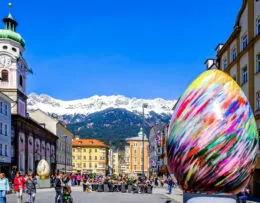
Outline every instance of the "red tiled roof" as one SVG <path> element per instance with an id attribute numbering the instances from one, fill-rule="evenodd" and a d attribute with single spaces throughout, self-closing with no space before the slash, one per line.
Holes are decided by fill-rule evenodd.
<path id="1" fill-rule="evenodd" d="M 81 146 L 79 145 L 86 146 L 95 146 L 106 147 L 106 145 L 104 144 L 105 143 L 95 139 L 74 139 L 72 143 L 72 146 Z"/>

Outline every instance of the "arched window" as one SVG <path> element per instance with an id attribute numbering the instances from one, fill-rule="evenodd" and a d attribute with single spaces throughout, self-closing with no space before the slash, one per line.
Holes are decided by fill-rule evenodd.
<path id="1" fill-rule="evenodd" d="M 8 70 L 2 70 L 1 73 L 2 77 L 2 81 L 3 81 L 7 82 L 8 80 Z"/>
<path id="2" fill-rule="evenodd" d="M 19 83 L 22 88 L 23 85 L 23 78 L 21 74 L 19 78 Z"/>

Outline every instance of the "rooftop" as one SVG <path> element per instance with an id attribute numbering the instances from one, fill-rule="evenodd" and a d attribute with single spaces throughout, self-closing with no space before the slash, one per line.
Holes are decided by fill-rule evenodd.
<path id="1" fill-rule="evenodd" d="M 94 146 L 103 147 L 107 147 L 104 142 L 94 139 L 80 139 L 78 136 L 77 138 L 73 140 L 72 145 L 73 146 Z"/>
<path id="2" fill-rule="evenodd" d="M 143 135 L 144 131 L 143 133 L 143 128 L 140 128 L 140 130 L 138 134 L 138 136 L 125 139 L 127 140 L 125 141 L 142 141 L 143 139 Z M 148 139 L 145 133 L 144 136 L 144 140 L 147 141 L 148 141 Z"/>

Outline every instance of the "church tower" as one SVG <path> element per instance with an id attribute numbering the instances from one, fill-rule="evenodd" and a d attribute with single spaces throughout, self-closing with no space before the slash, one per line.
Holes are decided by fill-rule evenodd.
<path id="1" fill-rule="evenodd" d="M 10 97 L 14 101 L 11 105 L 12 109 L 12 114 L 18 114 L 26 118 L 27 95 L 26 97 L 26 85 L 27 73 L 32 71 L 28 67 L 27 63 L 23 57 L 23 54 L 25 46 L 25 41 L 21 36 L 16 30 L 18 24 L 12 16 L 11 11 L 12 5 L 13 4 L 9 3 L 9 15 L 3 19 L 4 25 L 4 29 L 0 29 L 0 91 Z"/>

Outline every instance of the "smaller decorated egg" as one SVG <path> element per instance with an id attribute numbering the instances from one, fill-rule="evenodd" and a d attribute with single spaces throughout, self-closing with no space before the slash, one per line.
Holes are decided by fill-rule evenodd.
<path id="1" fill-rule="evenodd" d="M 49 177 L 50 172 L 50 168 L 48 162 L 45 160 L 40 160 L 40 162 L 38 164 L 37 169 L 37 173 L 40 177 L 41 179 L 45 179 Z"/>

